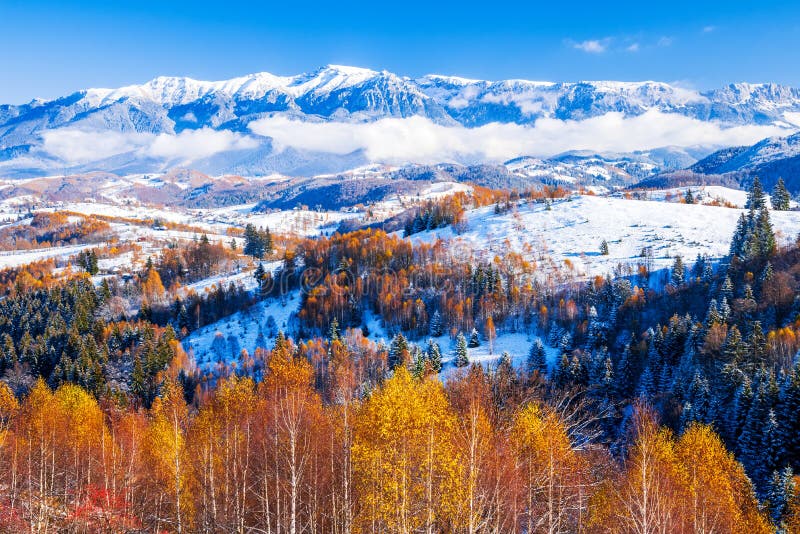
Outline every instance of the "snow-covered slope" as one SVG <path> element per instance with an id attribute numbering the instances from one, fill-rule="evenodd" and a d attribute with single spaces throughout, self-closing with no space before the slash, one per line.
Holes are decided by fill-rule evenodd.
<path id="1" fill-rule="evenodd" d="M 800 134 L 796 134 L 786 137 L 771 137 L 763 140 L 751 146 L 733 147 L 715 152 L 695 164 L 690 168 L 695 172 L 705 174 L 741 174 L 749 176 L 759 176 L 769 188 L 780 177 L 785 179 L 788 189 L 793 193 L 800 193 Z"/>
<path id="2" fill-rule="evenodd" d="M 556 201 L 548 211 L 544 204 L 523 204 L 517 209 L 504 214 L 496 214 L 492 206 L 468 212 L 467 231 L 455 235 L 451 227 L 416 234 L 410 237 L 416 241 L 450 240 L 453 249 L 474 252 L 488 261 L 501 252 L 515 250 L 538 262 L 543 275 L 552 267 L 572 266 L 576 275 L 581 276 L 610 273 L 620 265 L 631 267 L 635 273 L 638 263 L 644 262 L 641 251 L 648 247 L 652 250 L 652 270 L 670 266 L 677 254 L 690 264 L 698 254 L 719 258 L 726 255 L 738 217 L 743 210 L 705 205 L 690 205 L 660 200 L 632 200 L 619 197 L 588 196 Z M 794 240 L 800 231 L 800 219 L 796 212 L 771 212 L 772 222 L 781 243 Z M 715 188 L 708 195 L 733 198 L 741 197 L 738 191 Z M 604 238 L 609 244 L 609 255 L 601 255 L 599 248 Z"/>

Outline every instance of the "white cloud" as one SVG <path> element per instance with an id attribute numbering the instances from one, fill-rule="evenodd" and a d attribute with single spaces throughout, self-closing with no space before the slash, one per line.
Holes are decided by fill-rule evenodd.
<path id="1" fill-rule="evenodd" d="M 600 54 L 604 53 L 608 48 L 611 39 L 605 38 L 607 39 L 593 40 L 588 40 L 572 43 L 573 48 L 583 51 L 587 53 Z"/>
<path id="2" fill-rule="evenodd" d="M 47 131 L 43 134 L 44 150 L 70 164 L 77 164 L 95 161 L 130 152 L 135 152 L 140 156 L 147 156 L 175 160 L 186 163 L 229 150 L 254 148 L 259 144 L 254 138 L 227 131 L 218 131 L 207 128 L 195 130 L 185 130 L 178 134 L 156 134 L 136 132 L 90 131 L 74 129 L 60 129 Z"/>
<path id="3" fill-rule="evenodd" d="M 137 150 L 147 143 L 147 134 L 133 134 L 109 131 L 105 132 L 96 132 L 71 129 L 57 129 L 43 132 L 44 149 L 51 154 L 66 162 L 73 163 L 80 163 L 102 159 L 133 150 Z"/>
<path id="4" fill-rule="evenodd" d="M 640 48 L 640 44 L 638 43 L 633 43 L 627 47 L 626 50 L 630 52 L 638 52 Z"/>
<path id="5" fill-rule="evenodd" d="M 170 159 L 181 159 L 190 161 L 210 156 L 224 151 L 254 148 L 258 145 L 256 140 L 250 137 L 246 137 L 229 131 L 219 131 L 206 128 L 195 130 L 185 130 L 176 135 L 166 134 L 158 134 L 147 149 L 147 153 L 152 156 Z"/>
<path id="6" fill-rule="evenodd" d="M 726 128 L 716 123 L 701 121 L 676 114 L 649 111 L 641 115 L 627 118 L 621 113 L 612 113 L 580 121 L 541 118 L 531 126 L 494 123 L 475 128 L 443 126 L 421 117 L 383 119 L 368 123 L 308 123 L 277 116 L 250 122 L 250 129 L 257 134 L 272 137 L 278 146 L 342 154 L 363 150 L 370 161 L 389 163 L 433 163 L 445 161 L 502 161 L 522 155 L 546 157 L 568 150 L 583 149 L 603 151 L 627 151 L 651 149 L 670 145 L 685 146 L 707 145 L 712 146 L 751 144 L 768 136 L 786 134 L 787 130 L 774 126 L 739 126 Z"/>
<path id="7" fill-rule="evenodd" d="M 671 37 L 667 36 L 662 36 L 657 42 L 657 46 L 662 47 L 668 47 L 672 45 L 674 41 L 675 40 Z"/>
<path id="8" fill-rule="evenodd" d="M 710 25 L 706 25 L 702 30 L 703 33 L 711 33 L 715 31 L 716 30 L 716 26 Z"/>

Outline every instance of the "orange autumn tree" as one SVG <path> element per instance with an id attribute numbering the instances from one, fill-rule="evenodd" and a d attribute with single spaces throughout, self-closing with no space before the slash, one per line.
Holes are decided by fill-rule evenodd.
<path id="1" fill-rule="evenodd" d="M 188 446 L 197 477 L 200 491 L 194 494 L 194 507 L 198 513 L 197 522 L 204 530 L 215 531 L 241 532 L 248 528 L 253 518 L 248 515 L 248 488 L 252 486 L 255 477 L 253 467 L 258 404 L 252 379 L 232 376 L 218 383 L 212 399 L 200 411 L 193 421 Z"/>
<path id="2" fill-rule="evenodd" d="M 193 482 L 186 442 L 186 436 L 189 419 L 188 408 L 184 399 L 182 386 L 168 379 L 162 387 L 162 393 L 153 404 L 143 450 L 145 462 L 149 469 L 150 478 L 147 482 L 153 486 L 149 493 L 150 500 L 147 520 L 152 521 L 159 529 L 169 529 L 179 533 L 190 531 L 192 515 L 191 493 Z"/>
<path id="3" fill-rule="evenodd" d="M 767 520 L 761 513 L 750 481 L 745 473 L 743 468 L 725 448 L 721 440 L 709 426 L 694 424 L 687 429 L 676 443 L 676 459 L 683 465 L 685 476 L 683 480 L 688 499 L 687 505 L 683 508 L 684 516 L 684 531 L 700 533 L 725 532 L 747 534 L 766 533 L 773 532 Z"/>
<path id="4" fill-rule="evenodd" d="M 162 300 L 165 294 L 165 290 L 160 275 L 154 268 L 150 268 L 145 279 L 142 283 L 142 294 L 145 302 L 150 305 L 156 304 Z"/>
<path id="5" fill-rule="evenodd" d="M 622 476 L 616 489 L 605 488 L 593 501 L 592 531 L 640 534 L 679 533 L 765 533 L 774 532 L 766 517 L 760 512 L 753 488 L 742 467 L 725 448 L 720 439 L 709 427 L 696 424 L 689 427 L 679 439 L 675 440 L 670 430 L 658 427 L 649 409 L 637 407 L 635 414 L 635 441 Z"/>
<path id="6" fill-rule="evenodd" d="M 502 504 L 506 497 L 507 481 L 504 476 L 513 472 L 513 461 L 501 448 L 506 436 L 495 430 L 491 417 L 493 413 L 491 397 L 491 385 L 481 366 L 471 366 L 465 374 L 457 375 L 447 382 L 447 392 L 457 416 L 457 423 L 455 435 L 456 447 L 463 452 L 464 470 L 464 500 L 457 522 L 467 534 L 474 534 L 488 530 L 499 531 L 510 514 L 504 513 Z"/>
<path id="7" fill-rule="evenodd" d="M 676 457 L 671 432 L 658 426 L 653 415 L 647 408 L 637 407 L 634 414 L 634 443 L 628 455 L 624 472 L 616 488 L 604 487 L 600 496 L 596 495 L 593 500 L 593 516 L 591 524 L 597 532 L 617 532 L 621 534 L 652 534 L 680 532 L 681 522 L 678 516 L 681 509 L 686 502 L 680 478 L 679 466 Z"/>
<path id="8" fill-rule="evenodd" d="M 365 402 L 355 424 L 352 457 L 356 489 L 361 503 L 357 523 L 363 530 L 406 533 L 422 531 L 427 532 L 449 531 L 456 527 L 453 523 L 464 500 L 463 452 L 455 447 L 453 438 L 457 421 L 445 395 L 441 382 L 427 377 L 416 381 L 405 368 L 400 366 L 389 380 Z"/>
<path id="9" fill-rule="evenodd" d="M 260 474 L 255 492 L 260 502 L 263 528 L 293 534 L 310 530 L 323 525 L 323 502 L 326 495 L 326 473 L 330 468 L 329 455 L 326 449 L 331 434 L 324 416 L 320 398 L 313 388 L 314 371 L 306 359 L 296 355 L 295 346 L 280 333 L 268 358 L 268 372 L 259 387 L 261 417 Z"/>
<path id="10" fill-rule="evenodd" d="M 578 520 L 585 505 L 585 496 L 581 489 L 583 484 L 582 475 L 585 469 L 583 460 L 572 447 L 566 427 L 553 410 L 530 402 L 518 412 L 514 420 L 510 438 L 517 461 L 523 489 L 522 493 L 525 500 L 523 528 L 528 533 L 541 532 L 549 533 L 579 531 L 580 527 Z"/>

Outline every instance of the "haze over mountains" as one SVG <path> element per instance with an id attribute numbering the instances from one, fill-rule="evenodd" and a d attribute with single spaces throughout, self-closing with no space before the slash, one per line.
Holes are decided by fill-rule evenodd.
<path id="1" fill-rule="evenodd" d="M 210 174 L 266 175 L 274 173 L 309 176 L 329 172 L 339 172 L 369 163 L 432 164 L 444 162 L 470 164 L 499 163 L 526 155 L 546 159 L 566 151 L 581 150 L 599 153 L 644 151 L 651 172 L 683 168 L 721 147 L 749 145 L 767 137 L 793 134 L 800 122 L 800 89 L 772 84 L 735 84 L 709 91 L 691 90 L 659 82 L 593 82 L 559 83 L 512 80 L 494 82 L 433 75 L 415 79 L 355 67 L 327 66 L 313 72 L 289 77 L 260 73 L 218 82 L 204 82 L 185 78 L 159 77 L 147 83 L 115 89 L 90 89 L 48 101 L 34 100 L 27 104 L 0 106 L 0 176 L 9 178 L 100 171 L 122 174 L 158 172 L 183 165 Z"/>

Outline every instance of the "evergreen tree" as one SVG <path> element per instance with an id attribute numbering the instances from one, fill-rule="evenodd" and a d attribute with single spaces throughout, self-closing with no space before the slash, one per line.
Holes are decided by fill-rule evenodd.
<path id="1" fill-rule="evenodd" d="M 148 404 L 150 400 L 145 398 L 146 387 L 145 386 L 145 374 L 141 359 L 140 359 L 138 355 L 134 357 L 133 368 L 131 376 L 131 391 L 143 399 Z"/>
<path id="2" fill-rule="evenodd" d="M 473 328 L 471 332 L 469 340 L 468 347 L 473 348 L 480 346 L 479 334 L 478 333 L 477 329 Z"/>
<path id="3" fill-rule="evenodd" d="M 645 368 L 640 378 L 638 390 L 638 393 L 640 397 L 648 401 L 654 398 L 656 391 L 656 385 L 651 366 L 648 364 Z"/>
<path id="4" fill-rule="evenodd" d="M 773 191 L 771 201 L 773 209 L 777 211 L 788 211 L 790 207 L 791 196 L 785 186 L 783 179 L 779 178 Z"/>
<path id="5" fill-rule="evenodd" d="M 684 195 L 684 202 L 687 204 L 694 204 L 695 202 L 695 198 L 691 189 L 690 187 L 689 189 L 687 189 Z"/>
<path id="6" fill-rule="evenodd" d="M 427 358 L 434 372 L 439 373 L 442 368 L 442 357 L 441 350 L 439 344 L 432 339 L 429 339 L 426 350 Z"/>
<path id="7" fill-rule="evenodd" d="M 245 243 L 243 252 L 258 259 L 262 259 L 265 255 L 273 253 L 273 240 L 269 228 L 263 229 L 257 229 L 251 224 L 247 224 L 244 231 L 244 235 Z"/>
<path id="8" fill-rule="evenodd" d="M 779 427 L 776 415 L 774 410 L 770 409 L 767 414 L 764 429 L 762 435 L 761 458 L 762 466 L 761 468 L 765 474 L 765 476 L 773 472 L 779 467 L 781 452 L 781 448 Z"/>
<path id="9" fill-rule="evenodd" d="M 634 383 L 634 365 L 633 358 L 629 344 L 626 344 L 617 364 L 617 370 L 615 378 L 615 389 L 623 398 L 627 398 L 631 393 Z"/>
<path id="10" fill-rule="evenodd" d="M 676 287 L 680 286 L 684 283 L 685 277 L 685 268 L 681 256 L 675 256 L 672 268 L 671 280 L 671 284 Z"/>
<path id="11" fill-rule="evenodd" d="M 78 255 L 78 264 L 82 269 L 88 273 L 93 276 L 99 272 L 98 265 L 98 258 L 94 249 L 89 251 L 81 251 Z"/>
<path id="12" fill-rule="evenodd" d="M 438 310 L 436 310 L 430 320 L 429 327 L 429 331 L 431 336 L 436 337 L 440 337 L 444 332 L 444 328 L 442 319 L 441 315 Z"/>
<path id="13" fill-rule="evenodd" d="M 606 240 L 604 238 L 601 242 L 599 249 L 601 255 L 609 255 L 609 246 Z"/>
<path id="14" fill-rule="evenodd" d="M 468 344 L 466 339 L 463 333 L 459 333 L 456 342 L 455 355 L 454 359 L 454 363 L 456 367 L 465 367 L 469 364 L 468 351 Z"/>
<path id="15" fill-rule="evenodd" d="M 266 277 L 266 271 L 263 265 L 260 261 L 253 275 L 258 285 L 259 293 L 263 293 L 263 288 Z"/>
<path id="16" fill-rule="evenodd" d="M 753 321 L 752 328 L 747 344 L 748 354 L 748 363 L 755 368 L 764 363 L 766 359 L 767 341 L 760 321 Z"/>
<path id="17" fill-rule="evenodd" d="M 782 460 L 795 468 L 800 467 L 800 417 L 797 416 L 800 412 L 800 364 L 797 364 L 793 370 L 789 373 L 783 382 L 779 398 L 779 405 L 778 409 L 780 433 L 782 448 Z"/>
<path id="18" fill-rule="evenodd" d="M 246 254 L 254 257 L 260 259 L 264 257 L 265 250 L 262 242 L 254 225 L 250 224 L 247 224 L 244 231 L 244 235 L 245 243 L 243 251 Z"/>
<path id="19" fill-rule="evenodd" d="M 733 289 L 733 284 L 730 277 L 726 275 L 720 288 L 720 294 L 726 301 L 730 301 L 733 297 L 734 287 Z"/>
<path id="20" fill-rule="evenodd" d="M 767 258 L 775 253 L 776 247 L 776 241 L 767 208 L 763 208 L 759 213 L 756 224 L 756 229 L 754 233 L 755 244 L 755 257 Z"/>
<path id="21" fill-rule="evenodd" d="M 698 254 L 692 267 L 692 277 L 697 280 L 701 279 L 704 275 L 707 266 L 706 257 L 705 257 L 698 253 Z"/>
<path id="22" fill-rule="evenodd" d="M 410 354 L 408 342 L 401 332 L 394 336 L 390 345 L 387 364 L 388 364 L 390 370 L 394 370 L 398 366 L 407 364 L 410 359 Z"/>
<path id="23" fill-rule="evenodd" d="M 424 377 L 426 372 L 426 355 L 418 347 L 414 346 L 411 351 L 413 364 L 412 367 L 412 376 L 418 379 Z"/>
<path id="24" fill-rule="evenodd" d="M 739 365 L 747 353 L 747 347 L 743 340 L 741 333 L 736 325 L 732 325 L 729 330 L 722 348 L 722 352 L 727 363 L 735 367 Z"/>
<path id="25" fill-rule="evenodd" d="M 569 383 L 571 378 L 570 365 L 570 360 L 567 354 L 563 353 L 558 363 L 554 368 L 552 382 L 558 389 L 565 388 Z"/>
<path id="26" fill-rule="evenodd" d="M 747 242 L 750 231 L 750 222 L 743 212 L 741 213 L 737 221 L 737 225 L 733 235 L 729 252 L 730 256 L 736 256 L 742 258 L 745 256 L 745 245 Z M 728 282 L 730 279 L 726 277 Z"/>
<path id="27" fill-rule="evenodd" d="M 748 193 L 745 209 L 755 211 L 763 209 L 766 205 L 765 197 L 762 185 L 758 177 L 755 177 Z"/>
<path id="28" fill-rule="evenodd" d="M 789 510 L 789 505 L 796 492 L 796 485 L 794 479 L 794 473 L 791 467 L 787 466 L 779 471 L 773 471 L 766 497 L 771 519 L 775 525 L 782 529 L 785 516 Z"/>
<path id="29" fill-rule="evenodd" d="M 539 338 L 537 338 L 530 348 L 526 363 L 526 371 L 529 376 L 533 376 L 534 372 L 538 371 L 541 377 L 546 376 L 547 372 L 546 354 L 544 346 Z"/>

